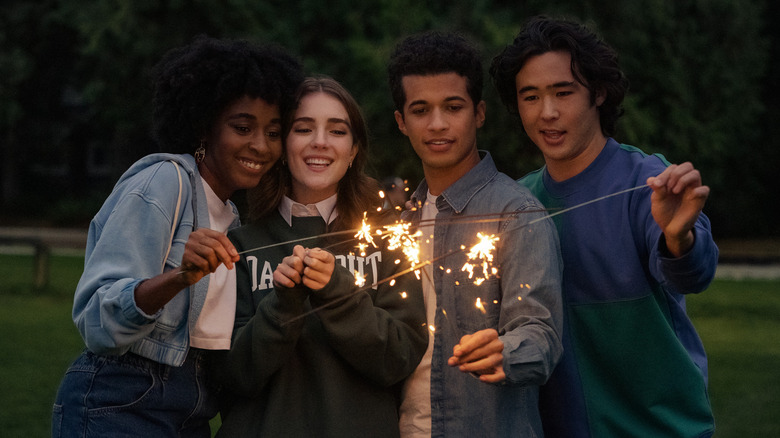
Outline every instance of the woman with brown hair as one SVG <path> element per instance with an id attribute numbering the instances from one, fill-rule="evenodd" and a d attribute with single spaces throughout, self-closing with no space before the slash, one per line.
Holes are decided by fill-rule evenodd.
<path id="1" fill-rule="evenodd" d="M 337 82 L 329 78 L 307 78 L 296 94 L 297 106 L 286 128 L 284 158 L 267 179 L 280 182 L 280 187 L 261 183 L 250 198 L 253 222 L 228 234 L 239 252 L 245 252 L 236 264 L 238 298 L 232 348 L 219 368 L 230 401 L 223 411 L 223 424 L 218 436 L 270 436 L 303 437 L 398 436 L 398 386 L 415 368 L 427 346 L 424 308 L 419 280 L 410 272 L 387 282 L 381 282 L 405 269 L 381 241 L 361 254 L 353 254 L 355 242 L 349 242 L 367 212 L 373 223 L 391 220 L 392 212 L 376 214 L 382 203 L 377 182 L 364 173 L 368 140 L 364 119 L 354 98 Z M 356 276 L 365 280 L 366 287 L 356 286 Z"/>

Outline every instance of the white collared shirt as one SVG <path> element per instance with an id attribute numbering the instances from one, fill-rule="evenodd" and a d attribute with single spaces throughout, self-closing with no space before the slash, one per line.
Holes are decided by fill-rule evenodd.
<path id="1" fill-rule="evenodd" d="M 290 227 L 292 222 L 292 217 L 314 217 L 319 216 L 323 218 L 328 225 L 339 215 L 336 209 L 337 193 L 332 196 L 314 204 L 308 204 L 306 205 L 296 202 L 287 196 L 283 196 L 282 200 L 278 208 L 280 213 Z"/>

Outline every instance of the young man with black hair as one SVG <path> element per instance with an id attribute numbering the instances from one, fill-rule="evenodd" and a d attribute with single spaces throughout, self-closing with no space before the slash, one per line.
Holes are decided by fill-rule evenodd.
<path id="1" fill-rule="evenodd" d="M 425 178 L 411 197 L 414 208 L 401 217 L 421 226 L 421 262 L 431 262 L 423 268 L 422 280 L 430 335 L 429 348 L 419 367 L 403 388 L 401 411 L 401 437 L 477 436 L 481 437 L 542 436 L 538 405 L 538 387 L 547 380 L 560 355 L 561 305 L 560 291 L 561 269 L 558 242 L 553 224 L 531 193 L 497 170 L 489 152 L 477 150 L 476 133 L 485 121 L 485 103 L 481 98 L 483 75 L 479 52 L 465 39 L 457 35 L 429 32 L 407 38 L 396 47 L 388 68 L 390 86 L 397 110 L 394 114 L 400 130 L 406 135 L 422 163 Z M 480 284 L 462 267 L 468 262 L 466 251 L 478 242 L 478 234 L 498 237 L 492 266 L 498 269 Z"/>
<path id="2" fill-rule="evenodd" d="M 575 22 L 538 17 L 529 21 L 511 45 L 493 60 L 490 72 L 502 100 L 510 112 L 519 114 L 525 132 L 545 156 L 545 166 L 519 180 L 549 208 L 566 209 L 597 199 L 601 200 L 555 217 L 565 268 L 563 278 L 564 317 L 564 355 L 549 382 L 541 390 L 540 407 L 546 437 L 711 437 L 714 425 L 706 388 L 707 364 L 704 348 L 685 310 L 685 294 L 704 291 L 714 276 L 718 255 L 706 216 L 701 212 L 710 191 L 690 162 L 671 166 L 661 155 L 648 155 L 634 147 L 620 144 L 612 138 L 628 83 L 618 65 L 616 52 L 587 28 Z"/>

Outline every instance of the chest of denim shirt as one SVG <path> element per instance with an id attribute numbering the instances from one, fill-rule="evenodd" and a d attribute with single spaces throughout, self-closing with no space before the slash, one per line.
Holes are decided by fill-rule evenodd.
<path id="1" fill-rule="evenodd" d="M 525 255 L 522 242 L 513 240 L 524 222 L 543 215 L 538 201 L 509 177 L 498 172 L 489 154 L 484 152 L 481 163 L 438 196 L 434 242 L 433 277 L 437 299 L 434 323 L 435 329 L 431 377 L 432 436 L 542 436 L 538 412 L 538 385 L 546 379 L 560 353 L 560 273 L 557 237 L 548 244 L 534 245 L 534 255 Z M 487 384 L 446 364 L 461 337 L 487 328 L 497 329 L 505 345 L 504 367 L 510 380 L 522 383 Z M 489 236 L 499 236 L 492 266 L 498 268 L 498 275 L 492 275 L 478 286 L 474 278 L 484 276 L 480 266 L 475 266 L 474 277 L 469 278 L 469 272 L 463 269 L 469 249 L 479 241 L 478 233 Z M 533 324 L 536 332 L 547 331 L 550 345 L 541 348 L 523 347 L 517 339 L 529 337 L 522 332 L 529 326 L 523 318 L 528 313 L 550 319 L 541 324 Z M 542 300 L 518 300 L 523 290 L 516 286 L 530 282 L 552 286 Z M 428 189 L 424 180 L 412 197 L 413 201 L 425 198 Z M 404 213 L 404 219 L 416 222 L 421 218 L 420 209 Z M 546 350 L 542 358 L 527 358 L 527 351 L 533 351 L 535 356 L 539 350 Z M 549 233 L 552 227 L 546 223 L 543 233 Z M 535 211 L 530 215 L 521 215 L 518 211 Z M 513 362 L 521 364 L 513 369 Z M 522 362 L 532 363 L 523 367 Z"/>

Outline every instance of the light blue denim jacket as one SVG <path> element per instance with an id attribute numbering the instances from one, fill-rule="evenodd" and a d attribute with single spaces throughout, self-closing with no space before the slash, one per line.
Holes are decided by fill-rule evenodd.
<path id="1" fill-rule="evenodd" d="M 543 219 L 547 214 L 536 198 L 512 179 L 497 170 L 489 152 L 480 151 L 482 158 L 479 164 L 443 192 L 437 199 L 438 213 L 434 230 L 434 281 L 437 299 L 431 379 L 432 436 L 527 437 L 543 436 L 538 409 L 538 387 L 548 379 L 562 352 L 561 340 L 562 320 L 561 280 L 562 268 L 557 233 L 551 219 Z M 487 328 L 496 328 L 504 345 L 503 367 L 508 379 L 501 384 L 487 384 L 446 364 L 461 336 Z M 481 285 L 475 285 L 462 268 L 467 260 L 467 252 L 477 241 L 477 232 L 499 237 L 492 264 L 499 272 Z M 419 206 L 426 198 L 428 188 L 424 179 L 411 198 Z M 421 210 L 405 212 L 403 219 L 419 223 Z M 475 305 L 478 296 L 484 308 L 484 313 Z"/>
<path id="2" fill-rule="evenodd" d="M 180 266 L 185 244 L 191 231 L 201 227 L 209 227 L 209 216 L 203 184 L 194 159 L 191 155 L 153 154 L 140 159 L 124 173 L 90 224 L 85 257 L 85 267 L 74 296 L 73 319 L 88 349 L 97 354 L 120 355 L 129 351 L 164 364 L 178 366 L 184 362 L 189 348 L 189 334 L 198 318 L 206 297 L 209 276 L 179 293 L 156 314 L 148 315 L 139 309 L 134 300 L 134 289 L 141 281 L 155 276 L 166 270 Z M 180 185 L 176 168 L 170 161 L 176 161 L 181 172 L 181 198 L 178 204 L 178 217 L 175 218 Z M 167 260 L 163 260 L 170 241 L 174 218 L 177 223 Z M 231 228 L 238 225 L 238 213 L 233 205 L 236 218 Z"/>

